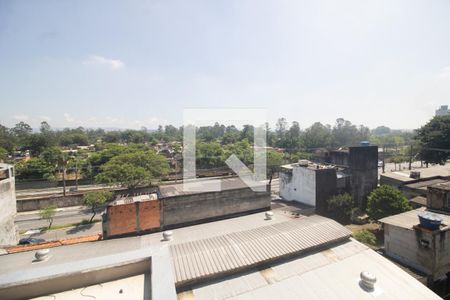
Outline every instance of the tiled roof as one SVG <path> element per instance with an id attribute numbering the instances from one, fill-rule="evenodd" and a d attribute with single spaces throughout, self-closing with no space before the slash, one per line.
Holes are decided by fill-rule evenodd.
<path id="1" fill-rule="evenodd" d="M 314 216 L 301 218 L 244 231 L 232 233 L 200 240 L 171 245 L 170 248 L 173 264 L 176 284 L 179 285 L 227 273 L 231 271 L 242 270 L 283 257 L 304 252 L 313 248 L 326 245 L 341 240 L 349 238 L 351 234 L 349 230 L 332 220 L 315 215 Z"/>

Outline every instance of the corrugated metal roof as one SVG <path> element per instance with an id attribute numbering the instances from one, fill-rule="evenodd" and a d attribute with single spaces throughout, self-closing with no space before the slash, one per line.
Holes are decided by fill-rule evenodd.
<path id="1" fill-rule="evenodd" d="M 192 286 L 190 292 L 192 299 L 199 300 L 215 299 L 219 300 L 282 299 L 440 299 L 437 295 L 388 260 L 367 247 L 350 238 L 347 242 L 333 246 L 325 250 L 312 253 L 276 263 L 270 264 L 266 270 L 252 270 L 244 274 L 226 276 L 208 283 Z M 359 275 L 362 270 L 371 271 L 377 278 L 374 292 L 368 292 L 362 289 L 359 284 Z M 270 272 L 268 279 L 266 271 Z"/>
<path id="2" fill-rule="evenodd" d="M 236 270 L 241 270 L 258 264 L 305 251 L 315 247 L 351 237 L 351 232 L 343 226 L 332 220 L 319 216 L 312 216 L 248 230 L 189 242 L 171 245 L 170 248 L 177 285 L 199 280 Z"/>

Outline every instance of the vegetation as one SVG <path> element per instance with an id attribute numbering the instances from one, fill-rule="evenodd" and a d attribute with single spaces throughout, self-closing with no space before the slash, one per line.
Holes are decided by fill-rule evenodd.
<path id="1" fill-rule="evenodd" d="M 352 210 L 354 207 L 354 202 L 351 195 L 347 193 L 336 195 L 328 199 L 328 212 L 330 216 L 342 222 L 346 223 L 350 221 Z"/>
<path id="2" fill-rule="evenodd" d="M 272 151 L 267 151 L 266 156 L 266 162 L 267 176 L 269 179 L 269 185 L 271 184 L 273 177 L 275 173 L 280 171 L 281 167 L 281 166 L 284 162 L 284 159 L 282 154 L 278 152 L 271 150 Z"/>
<path id="3" fill-rule="evenodd" d="M 370 218 L 374 220 L 378 220 L 382 218 L 404 212 L 412 209 L 408 201 L 404 195 L 398 190 L 390 186 L 382 185 L 370 193 L 368 197 L 367 213 Z"/>
<path id="4" fill-rule="evenodd" d="M 133 190 L 138 186 L 151 184 L 151 180 L 159 178 L 163 175 L 167 174 L 169 170 L 168 164 L 165 158 L 152 150 L 148 150 L 146 151 L 138 151 L 131 153 L 126 153 L 120 154 L 112 158 L 101 167 L 101 173 L 96 176 L 96 180 L 101 183 L 119 184 Z"/>
<path id="5" fill-rule="evenodd" d="M 96 214 L 96 209 L 104 204 L 108 201 L 112 199 L 113 194 L 111 192 L 107 191 L 92 191 L 94 192 L 89 192 L 83 195 L 83 204 L 86 206 L 90 207 L 90 208 L 92 212 L 92 216 L 90 220 L 89 221 L 91 224 Z"/>
<path id="6" fill-rule="evenodd" d="M 86 129 L 82 127 L 59 130 L 53 130 L 47 122 L 42 122 L 38 132 L 33 131 L 29 124 L 21 122 L 10 128 L 0 125 L 0 159 L 9 162 L 16 162 L 17 180 L 60 179 L 68 172 L 66 178 L 87 178 L 93 181 L 115 183 L 131 187 L 149 182 L 168 172 L 178 172 L 181 165 L 181 155 L 173 155 L 181 152 L 183 129 L 171 125 L 161 126 L 155 131 L 150 131 L 145 128 L 139 130 L 105 131 L 101 129 Z M 438 154 L 429 147 L 449 148 L 448 134 L 445 130 L 449 120 L 440 118 L 429 122 L 436 125 L 427 125 L 418 131 L 418 141 L 413 153 L 407 153 L 406 148 L 396 147 L 413 141 L 414 133 L 392 130 L 384 125 L 371 130 L 362 125 L 356 125 L 342 118 L 337 119 L 333 126 L 317 122 L 306 128 L 302 129 L 297 121 L 289 122 L 284 118 L 280 118 L 272 130 L 267 123 L 267 146 L 274 148 L 273 152 L 269 151 L 267 165 L 270 166 L 267 175 L 270 179 L 277 170 L 275 163 L 295 162 L 301 159 L 310 159 L 316 150 L 321 148 L 338 147 L 356 144 L 363 140 L 368 140 L 379 145 L 386 144 L 395 150 L 393 161 L 404 162 L 411 155 L 415 156 L 421 150 L 421 156 L 429 162 L 442 162 L 446 157 L 446 151 Z M 251 169 L 253 162 L 253 145 L 254 127 L 246 124 L 241 128 L 216 123 L 212 126 L 197 127 L 197 169 L 226 168 L 225 161 L 232 153 Z M 117 165 L 120 160 L 129 160 L 125 155 L 156 150 L 162 143 L 171 143 L 171 169 L 166 168 L 160 172 L 148 172 L 145 166 L 128 162 L 121 166 Z M 31 159 L 19 159 L 26 152 L 31 155 Z M 123 157 L 110 163 L 112 159 L 119 156 Z M 430 136 L 437 137 L 431 140 Z"/>
<path id="7" fill-rule="evenodd" d="M 368 245 L 375 246 L 377 241 L 376 238 L 376 236 L 370 231 L 366 229 L 365 229 L 357 231 L 353 235 L 353 237 L 360 242 L 361 242 Z"/>
<path id="8" fill-rule="evenodd" d="M 422 160 L 428 163 L 444 164 L 449 157 L 450 141 L 450 116 L 437 116 L 432 119 L 426 124 L 417 130 L 417 139 L 421 146 L 420 156 Z"/>
<path id="9" fill-rule="evenodd" d="M 39 213 L 40 217 L 48 222 L 48 228 L 51 228 L 55 214 L 56 214 L 56 206 L 52 205 L 50 206 L 49 206 L 40 210 Z"/>

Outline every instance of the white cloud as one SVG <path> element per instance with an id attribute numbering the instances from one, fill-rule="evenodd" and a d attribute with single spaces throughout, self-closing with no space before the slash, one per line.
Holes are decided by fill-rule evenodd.
<path id="1" fill-rule="evenodd" d="M 26 121 L 30 118 L 28 117 L 30 116 L 24 115 L 20 114 L 22 115 L 15 115 L 14 114 L 13 119 L 20 121 Z"/>
<path id="2" fill-rule="evenodd" d="M 41 115 L 43 116 L 39 116 L 39 119 L 42 121 L 46 121 L 47 122 L 51 121 L 51 118 L 47 116 Z"/>
<path id="3" fill-rule="evenodd" d="M 71 123 L 72 123 L 76 120 L 72 117 L 71 117 L 69 113 L 64 113 L 64 117 L 66 122 Z"/>
<path id="4" fill-rule="evenodd" d="M 448 66 L 443 68 L 442 68 L 439 73 L 438 77 L 441 78 L 450 78 L 450 66 Z"/>
<path id="5" fill-rule="evenodd" d="M 88 65 L 100 65 L 108 67 L 110 70 L 114 71 L 119 70 L 125 67 L 125 63 L 120 60 L 116 59 L 112 59 L 97 55 L 90 55 L 83 63 L 83 64 Z"/>

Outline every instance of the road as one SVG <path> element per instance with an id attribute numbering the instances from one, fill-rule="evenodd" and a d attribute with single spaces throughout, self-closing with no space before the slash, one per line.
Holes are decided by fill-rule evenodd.
<path id="1" fill-rule="evenodd" d="M 54 218 L 53 225 L 63 225 L 81 222 L 84 218 L 89 220 L 92 215 L 91 211 L 85 207 L 77 206 L 78 207 L 58 208 Z M 42 227 L 48 226 L 47 221 L 40 218 L 39 211 L 32 211 L 26 212 L 18 213 L 16 217 L 15 223 L 19 230 L 20 231 L 35 229 Z M 101 219 L 101 215 L 103 208 L 97 211 L 96 219 Z"/>
<path id="2" fill-rule="evenodd" d="M 54 187 L 52 188 L 34 189 L 16 190 L 16 197 L 19 198 L 23 198 L 35 196 L 53 195 L 62 194 L 63 192 L 63 187 Z M 95 185 L 82 185 L 78 186 L 78 191 L 86 191 L 102 189 L 110 187 L 112 186 L 110 186 L 102 184 L 99 184 Z M 73 186 L 67 187 L 66 188 L 66 192 L 69 193 L 69 188 L 73 188 Z"/>

